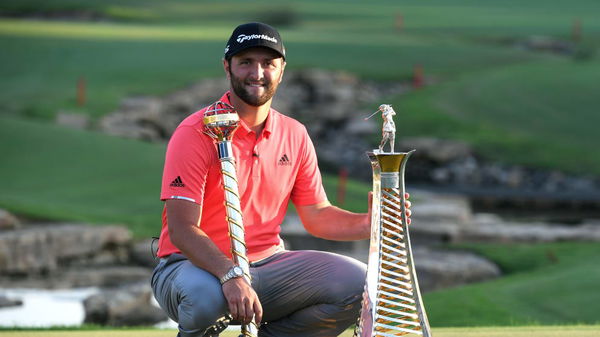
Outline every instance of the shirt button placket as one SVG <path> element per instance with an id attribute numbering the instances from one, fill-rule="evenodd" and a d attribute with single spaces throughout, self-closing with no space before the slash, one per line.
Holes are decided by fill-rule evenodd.
<path id="1" fill-rule="evenodd" d="M 252 173 L 252 177 L 259 178 L 260 176 L 260 166 L 259 168 L 260 162 L 260 158 L 257 145 L 255 145 L 253 149 L 253 158 Z"/>

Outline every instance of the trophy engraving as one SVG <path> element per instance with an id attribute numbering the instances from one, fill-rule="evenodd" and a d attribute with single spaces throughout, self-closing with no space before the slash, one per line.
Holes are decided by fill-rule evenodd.
<path id="1" fill-rule="evenodd" d="M 236 172 L 231 140 L 235 131 L 239 125 L 239 117 L 232 105 L 219 101 L 209 106 L 204 114 L 205 133 L 217 141 L 217 146 L 218 154 L 221 164 L 221 172 L 223 176 L 223 185 L 225 196 L 226 217 L 227 217 L 233 262 L 242 268 L 245 277 L 249 284 L 251 284 L 251 279 L 248 259 L 246 253 L 246 246 L 244 236 L 244 227 L 242 217 Z M 252 323 L 241 326 L 241 336 L 255 337 L 258 335 L 258 328 L 253 318 Z M 222 324 L 218 327 L 210 328 L 217 332 L 222 330 L 221 327 L 227 324 Z"/>
<path id="2" fill-rule="evenodd" d="M 407 160 L 414 151 L 404 152 L 394 152 L 395 126 L 393 119 L 395 113 L 390 104 L 382 104 L 377 111 L 365 119 L 372 117 L 376 112 L 382 112 L 383 122 L 383 139 L 378 149 L 367 153 L 373 169 L 373 192 L 371 222 L 371 234 L 366 282 L 360 316 L 353 336 L 360 337 L 416 335 L 430 337 L 431 333 L 425 309 L 422 301 L 413 259 L 408 226 L 407 224 L 404 173 Z M 391 152 L 384 152 L 383 147 L 388 140 L 391 146 Z"/>

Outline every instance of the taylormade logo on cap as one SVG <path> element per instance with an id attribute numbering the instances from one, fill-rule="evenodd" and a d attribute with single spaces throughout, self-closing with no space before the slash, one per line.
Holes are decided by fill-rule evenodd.
<path id="1" fill-rule="evenodd" d="M 276 38 L 265 35 L 261 35 L 253 34 L 251 35 L 239 34 L 236 40 L 238 43 L 242 43 L 245 41 L 247 41 L 255 39 L 261 39 L 269 41 L 273 43 L 278 43 L 278 42 Z"/>
<path id="2" fill-rule="evenodd" d="M 262 47 L 270 49 L 278 53 L 285 61 L 285 51 L 280 34 L 276 29 L 266 24 L 257 22 L 251 22 L 253 23 L 242 24 L 235 28 L 229 39 L 224 52 L 226 60 L 243 50 L 254 47 Z"/>

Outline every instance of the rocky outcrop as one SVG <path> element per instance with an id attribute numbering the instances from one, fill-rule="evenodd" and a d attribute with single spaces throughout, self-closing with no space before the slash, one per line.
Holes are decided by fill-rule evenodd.
<path id="1" fill-rule="evenodd" d="M 66 289 L 88 287 L 117 287 L 121 285 L 133 282 L 147 281 L 150 279 L 152 270 L 146 267 L 131 265 L 97 266 L 93 266 L 86 267 L 70 267 L 58 269 L 52 273 L 37 275 L 23 275 L 19 276 L 9 275 L 0 275 L 0 284 L 7 288 L 27 288 L 50 289 Z"/>
<path id="2" fill-rule="evenodd" d="M 154 260 L 148 246 L 145 254 L 141 249 L 141 244 L 133 243 L 131 234 L 128 229 L 118 226 L 95 226 L 83 224 L 27 224 L 17 229 L 0 231 L 0 282 L 6 288 L 64 288 L 87 287 L 114 287 L 122 284 L 146 280 L 150 278 Z"/>
<path id="3" fill-rule="evenodd" d="M 352 136 L 359 136 L 376 130 L 375 123 L 363 121 L 363 117 L 377 106 L 365 107 L 382 97 L 404 91 L 406 86 L 396 83 L 379 83 L 363 81 L 348 73 L 319 70 L 314 69 L 301 71 L 288 71 L 273 101 L 273 107 L 283 113 L 299 120 L 305 124 L 313 137 L 321 140 L 341 130 Z M 213 79 L 207 79 L 163 97 L 143 96 L 125 98 L 121 103 L 118 110 L 101 119 L 99 126 L 101 131 L 118 136 L 155 141 L 166 141 L 180 122 L 190 114 L 214 102 L 228 89 L 229 85 L 225 77 Z"/>
<path id="4" fill-rule="evenodd" d="M 123 263 L 128 259 L 127 252 L 128 246 L 131 240 L 131 234 L 127 229 L 117 226 L 88 226 L 80 224 L 53 224 L 51 225 L 31 226 L 26 228 L 9 231 L 0 232 L 0 273 L 6 275 L 35 275 L 51 273 L 60 267 L 77 265 Z"/>
<path id="5" fill-rule="evenodd" d="M 48 289 L 94 287 L 102 288 L 101 295 L 93 295 L 85 301 L 87 323 L 118 326 L 152 325 L 167 319 L 163 311 L 152 304 L 149 282 L 155 261 L 150 250 L 150 244 L 146 242 L 133 243 L 131 232 L 126 228 L 119 226 L 94 226 L 86 224 L 44 223 L 27 223 L 18 228 L 7 229 L 0 231 L 0 282 L 3 288 L 44 288 Z M 22 305 L 22 300 L 0 297 L 0 307 Z M 5 211 L 1 218 L 13 222 L 18 218 Z"/>
<path id="6" fill-rule="evenodd" d="M 362 80 L 348 73 L 310 69 L 299 71 L 288 71 L 273 101 L 273 106 L 283 113 L 299 120 L 306 126 L 316 147 L 321 168 L 333 172 L 344 170 L 354 177 L 368 181 L 371 177 L 371 169 L 364 152 L 374 147 L 368 140 L 379 133 L 381 125 L 376 117 L 365 122 L 364 118 L 377 108 L 383 98 L 407 91 L 408 85 L 401 83 L 382 83 Z M 600 181 L 597 177 L 569 175 L 551 170 L 534 169 L 516 165 L 504 165 L 484 160 L 466 143 L 454 140 L 420 137 L 397 139 L 396 150 L 416 149 L 407 166 L 406 181 L 416 184 L 427 184 L 460 190 L 466 193 L 475 192 L 496 198 L 498 191 L 518 194 L 513 199 L 524 193 L 536 193 L 556 198 L 559 190 L 563 196 L 569 193 L 579 196 L 590 195 L 596 201 L 592 208 L 600 209 Z M 118 110 L 102 118 L 99 123 L 99 130 L 114 135 L 151 141 L 167 141 L 178 124 L 188 115 L 217 100 L 228 87 L 227 80 L 223 77 L 213 79 L 207 79 L 162 97 L 146 96 L 127 97 L 122 101 Z M 63 120 L 67 116 L 59 115 Z M 540 198 L 536 195 L 530 198 Z"/>
<path id="7" fill-rule="evenodd" d="M 314 142 L 321 161 L 325 165 L 340 167 L 340 162 L 352 174 L 369 175 L 370 167 L 363 152 L 370 147 L 364 139 L 366 134 L 379 133 L 379 123 L 373 120 L 363 121 L 365 117 L 377 108 L 379 103 L 372 103 L 387 96 L 400 93 L 406 90 L 407 86 L 399 83 L 380 83 L 363 81 L 348 73 L 312 69 L 306 71 L 288 71 L 273 101 L 273 107 L 283 113 L 301 121 L 307 128 Z M 196 84 L 163 97 L 130 97 L 123 100 L 118 110 L 104 117 L 99 124 L 100 131 L 119 136 L 152 141 L 166 141 L 180 122 L 188 115 L 214 102 L 228 89 L 228 82 L 223 78 L 202 80 Z"/>
<path id="8" fill-rule="evenodd" d="M 415 202 L 411 209 L 413 213 L 411 231 L 411 240 L 416 243 L 430 245 L 445 243 L 477 242 L 512 243 L 534 243 L 568 241 L 600 241 L 600 224 L 591 221 L 578 225 L 538 222 L 526 222 L 508 221 L 495 214 L 477 213 L 473 214 L 466 197 L 454 195 L 442 195 L 423 192 L 415 192 L 421 200 Z"/>
<path id="9" fill-rule="evenodd" d="M 91 296 L 84 300 L 84 304 L 85 316 L 84 323 L 112 326 L 137 326 L 157 324 L 168 319 L 165 313 L 152 303 L 152 292 L 148 281 L 142 283 L 132 284 L 121 288 L 105 290 L 97 294 Z"/>
<path id="10" fill-rule="evenodd" d="M 475 226 L 463 228 L 455 232 L 454 236 L 448 236 L 451 242 L 483 242 L 506 243 L 535 243 L 550 242 L 571 241 L 594 242 L 600 242 L 600 225 L 591 223 L 584 223 L 580 225 L 549 224 L 540 222 L 536 223 L 529 223 L 525 225 L 515 222 L 508 222 L 503 220 L 497 216 L 489 214 L 479 214 L 474 217 Z"/>
<path id="11" fill-rule="evenodd" d="M 413 149 L 417 150 L 410 158 L 406 171 L 406 181 L 423 186 L 429 186 L 439 190 L 449 190 L 469 196 L 471 202 L 478 207 L 492 212 L 502 208 L 526 211 L 535 210 L 546 213 L 560 209 L 564 216 L 569 216 L 574 219 L 581 215 L 582 210 L 587 211 L 592 215 L 597 214 L 600 209 L 600 178 L 587 175 L 572 175 L 554 170 L 537 169 L 516 165 L 510 165 L 487 161 L 481 158 L 468 144 L 457 141 L 421 137 L 401 139 L 398 147 L 406 150 Z"/>

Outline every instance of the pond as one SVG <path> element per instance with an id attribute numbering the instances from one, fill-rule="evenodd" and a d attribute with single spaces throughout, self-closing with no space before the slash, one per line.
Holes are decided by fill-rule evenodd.
<path id="1" fill-rule="evenodd" d="M 0 308 L 0 326 L 5 327 L 41 327 L 64 326 L 78 326 L 83 323 L 85 316 L 83 302 L 86 298 L 99 292 L 99 288 L 92 287 L 88 288 L 83 288 L 52 290 L 44 289 L 0 289 L 0 296 L 4 296 L 10 299 L 19 299 L 24 303 L 20 306 Z M 176 328 L 177 324 L 170 320 L 155 326 L 162 328 Z"/>

